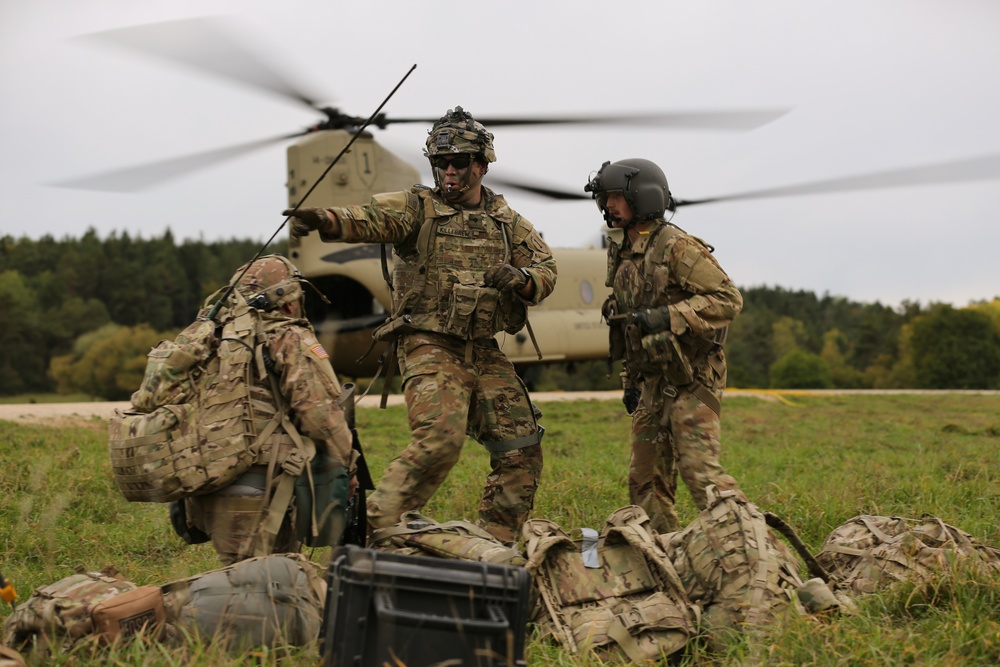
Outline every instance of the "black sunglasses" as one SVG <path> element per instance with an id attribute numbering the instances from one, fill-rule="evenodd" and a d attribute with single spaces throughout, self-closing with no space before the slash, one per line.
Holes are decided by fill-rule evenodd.
<path id="1" fill-rule="evenodd" d="M 467 154 L 461 154 L 453 157 L 436 157 L 431 160 L 433 166 L 443 171 L 447 170 L 449 166 L 453 166 L 458 170 L 468 168 L 472 161 L 472 156 Z"/>

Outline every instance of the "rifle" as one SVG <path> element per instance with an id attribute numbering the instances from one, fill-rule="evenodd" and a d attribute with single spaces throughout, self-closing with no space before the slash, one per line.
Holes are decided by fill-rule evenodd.
<path id="1" fill-rule="evenodd" d="M 342 544 L 352 544 L 365 548 L 367 537 L 366 491 L 374 490 L 374 484 L 364 456 L 358 433 L 355 424 L 355 406 L 354 393 L 356 388 L 353 383 L 345 383 L 340 401 L 348 427 L 352 435 L 352 449 L 358 453 L 356 478 L 358 483 L 355 492 L 349 497 L 346 513 L 347 524 L 342 540 Z"/>

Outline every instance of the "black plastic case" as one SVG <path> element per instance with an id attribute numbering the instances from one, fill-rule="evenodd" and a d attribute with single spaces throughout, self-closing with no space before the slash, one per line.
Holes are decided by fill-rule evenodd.
<path id="1" fill-rule="evenodd" d="M 523 657 L 529 602 L 530 578 L 523 568 L 494 564 L 387 553 L 348 545 L 334 551 L 327 575 L 328 589 L 321 642 L 324 667 L 382 667 L 388 665 L 427 667 L 444 663 L 451 667 L 514 667 L 526 665 Z"/>

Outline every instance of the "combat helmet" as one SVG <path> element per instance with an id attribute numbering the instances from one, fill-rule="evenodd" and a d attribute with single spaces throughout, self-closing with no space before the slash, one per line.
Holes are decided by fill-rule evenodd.
<path id="1" fill-rule="evenodd" d="M 244 264 L 234 275 L 232 280 L 238 280 L 236 287 L 251 307 L 263 311 L 270 311 L 278 309 L 287 304 L 297 302 L 301 303 L 303 298 L 302 279 L 301 274 L 291 261 L 280 255 L 273 254 L 263 256 L 253 261 L 249 268 Z"/>
<path id="2" fill-rule="evenodd" d="M 426 141 L 424 155 L 430 159 L 442 155 L 462 153 L 480 157 L 488 163 L 496 162 L 496 156 L 493 145 L 494 135 L 459 105 L 450 110 L 436 122 L 428 132 L 429 136 Z"/>
<path id="3" fill-rule="evenodd" d="M 608 192 L 621 192 L 632 211 L 635 222 L 663 217 L 665 211 L 675 211 L 675 203 L 671 196 L 665 174 L 655 163 L 644 159 L 635 158 L 605 163 L 584 187 L 584 191 L 591 192 L 610 227 L 612 223 L 606 206 Z"/>

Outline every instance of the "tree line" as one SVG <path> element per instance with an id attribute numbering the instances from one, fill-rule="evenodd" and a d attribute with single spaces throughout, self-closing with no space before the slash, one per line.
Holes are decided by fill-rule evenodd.
<path id="1" fill-rule="evenodd" d="M 92 228 L 80 238 L 0 238 L 0 395 L 42 392 L 81 393 L 110 400 L 126 400 L 140 382 L 149 348 L 188 325 L 206 297 L 226 283 L 236 269 L 260 250 L 257 241 L 235 239 L 215 242 L 187 240 L 177 243 L 170 232 L 148 239 L 113 233 L 102 240 Z M 730 387 L 817 388 L 933 388 L 1000 389 L 1000 297 L 957 308 L 944 304 L 904 302 L 899 307 L 854 302 L 842 297 L 765 286 L 741 287 L 746 305 L 731 327 L 726 345 Z M 547 366 L 530 369 L 532 387 L 571 390 L 617 387 L 617 374 L 600 361 L 570 367 Z M 267 250 L 284 253 L 284 243 Z"/>

